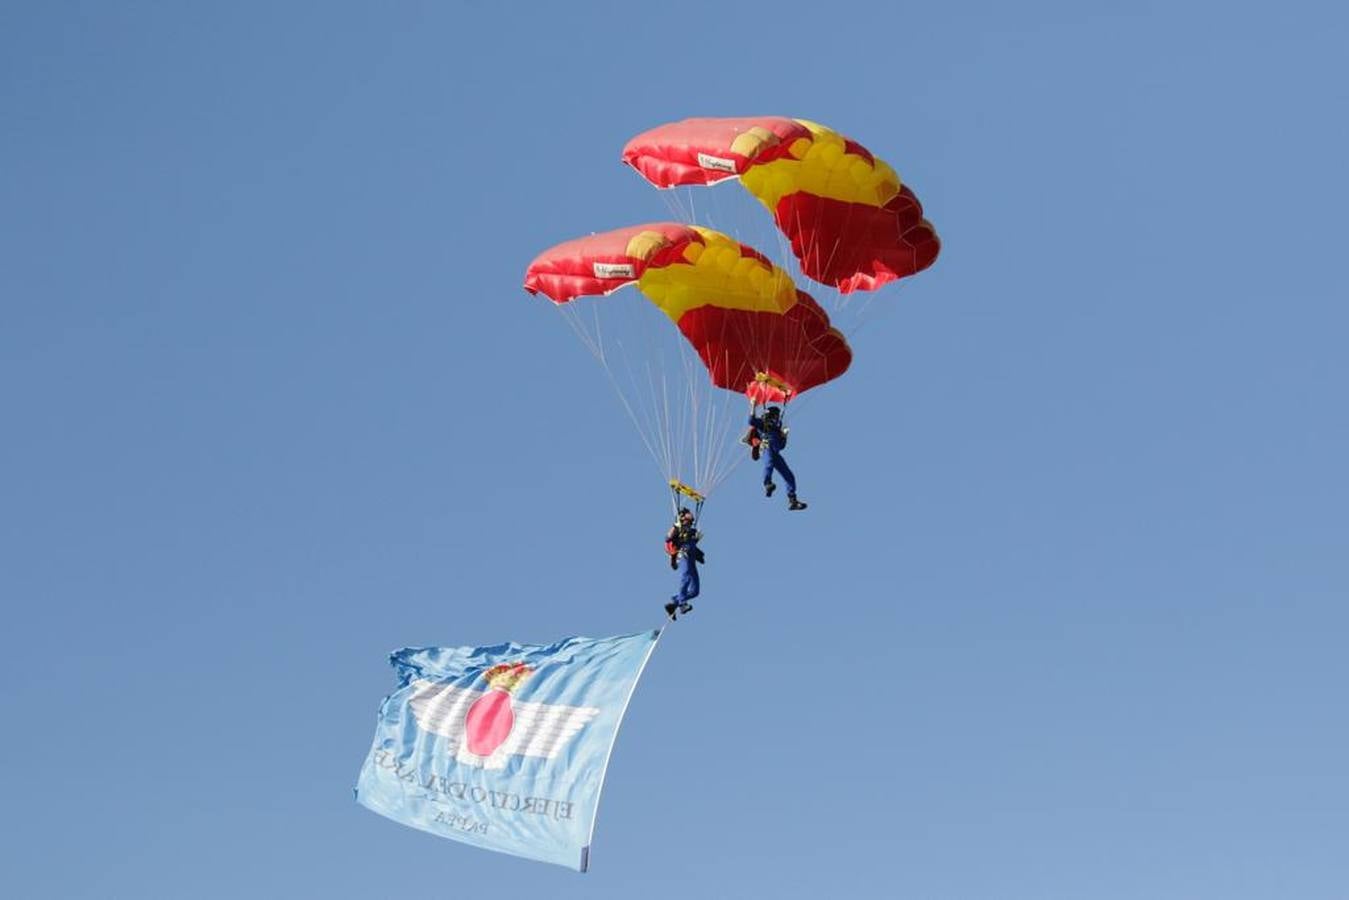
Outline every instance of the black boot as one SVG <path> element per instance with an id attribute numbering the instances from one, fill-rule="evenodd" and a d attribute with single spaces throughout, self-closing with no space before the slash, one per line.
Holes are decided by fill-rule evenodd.
<path id="1" fill-rule="evenodd" d="M 764 486 L 765 494 L 766 497 L 771 497 L 775 491 L 776 487 L 775 483 L 771 482 L 766 482 Z"/>
<path id="2" fill-rule="evenodd" d="M 693 605 L 685 600 L 679 607 L 679 613 L 686 615 L 693 610 Z"/>
<path id="3" fill-rule="evenodd" d="M 788 509 L 791 511 L 802 510 L 807 508 L 808 504 L 798 500 L 796 496 L 790 494 L 789 498 Z"/>
<path id="4" fill-rule="evenodd" d="M 674 602 L 669 602 L 664 605 L 664 609 L 668 618 L 672 621 L 675 621 L 677 617 L 676 612 L 678 608 Z"/>

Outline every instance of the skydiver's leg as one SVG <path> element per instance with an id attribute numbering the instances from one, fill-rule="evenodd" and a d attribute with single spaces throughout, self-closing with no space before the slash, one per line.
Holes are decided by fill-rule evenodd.
<path id="1" fill-rule="evenodd" d="M 680 614 L 686 614 L 692 611 L 693 607 L 690 601 L 698 596 L 700 592 L 699 574 L 696 564 L 691 561 L 685 571 L 680 593 L 680 598 L 678 610 Z"/>
<path id="2" fill-rule="evenodd" d="M 779 454 L 774 454 L 773 465 L 781 475 L 787 487 L 789 499 L 796 496 L 796 482 L 792 471 L 783 457 Z"/>
<path id="3" fill-rule="evenodd" d="M 686 559 L 681 567 L 681 576 L 679 592 L 671 599 L 675 602 L 681 604 L 696 596 L 699 591 L 699 580 L 696 565 Z"/>
<path id="4" fill-rule="evenodd" d="M 774 484 L 772 476 L 777 454 L 769 449 L 763 456 L 763 483 L 766 496 L 771 496 L 775 489 L 776 485 Z"/>

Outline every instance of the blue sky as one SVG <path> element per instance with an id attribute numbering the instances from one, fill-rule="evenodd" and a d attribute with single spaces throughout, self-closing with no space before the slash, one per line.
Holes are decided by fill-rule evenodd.
<path id="1" fill-rule="evenodd" d="M 1346 357 L 1346 17 L 1330 3 L 580 5 L 156 3 L 7 5 L 0 9 L 0 466 L 0 595 L 5 607 L 0 763 L 7 774 L 0 854 L 6 897 L 384 897 L 388 896 L 713 897 L 1193 898 L 1342 897 L 1349 878 L 1349 721 Z M 617 161 L 627 137 L 672 118 L 760 113 L 805 116 L 855 136 L 912 182 L 945 241 L 939 263 L 880 300 L 894 305 L 855 339 L 856 364 L 794 423 L 791 459 L 812 509 L 789 517 L 743 467 L 708 506 L 704 595 L 692 619 L 666 636 L 638 690 L 614 755 L 588 876 L 457 846 L 371 816 L 350 799 L 396 647 L 627 633 L 652 624 L 672 579 L 659 549 L 667 502 L 658 478 L 594 363 L 550 308 L 518 288 L 526 262 L 556 240 L 669 214 L 656 194 Z"/>

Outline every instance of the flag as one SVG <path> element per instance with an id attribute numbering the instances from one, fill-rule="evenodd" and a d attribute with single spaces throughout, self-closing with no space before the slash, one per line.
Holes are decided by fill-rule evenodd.
<path id="1" fill-rule="evenodd" d="M 405 648 L 390 655 L 399 685 L 381 704 L 374 740 L 357 781 L 356 798 L 363 806 L 401 823 L 464 843 L 586 871 L 605 769 L 629 699 L 661 632 L 657 630 L 600 639 L 573 637 L 548 646 L 508 643 L 489 647 Z"/>

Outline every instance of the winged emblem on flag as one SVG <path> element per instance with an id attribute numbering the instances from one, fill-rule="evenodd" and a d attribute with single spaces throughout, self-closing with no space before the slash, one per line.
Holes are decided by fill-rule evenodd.
<path id="1" fill-rule="evenodd" d="M 523 662 L 494 665 L 483 674 L 488 683 L 488 691 L 474 690 L 436 681 L 414 680 L 409 704 L 419 729 L 448 738 L 448 750 L 458 762 L 487 769 L 501 769 L 515 755 L 554 759 L 574 736 L 600 712 L 599 708 L 517 701 L 513 697 L 514 690 L 533 673 Z"/>

